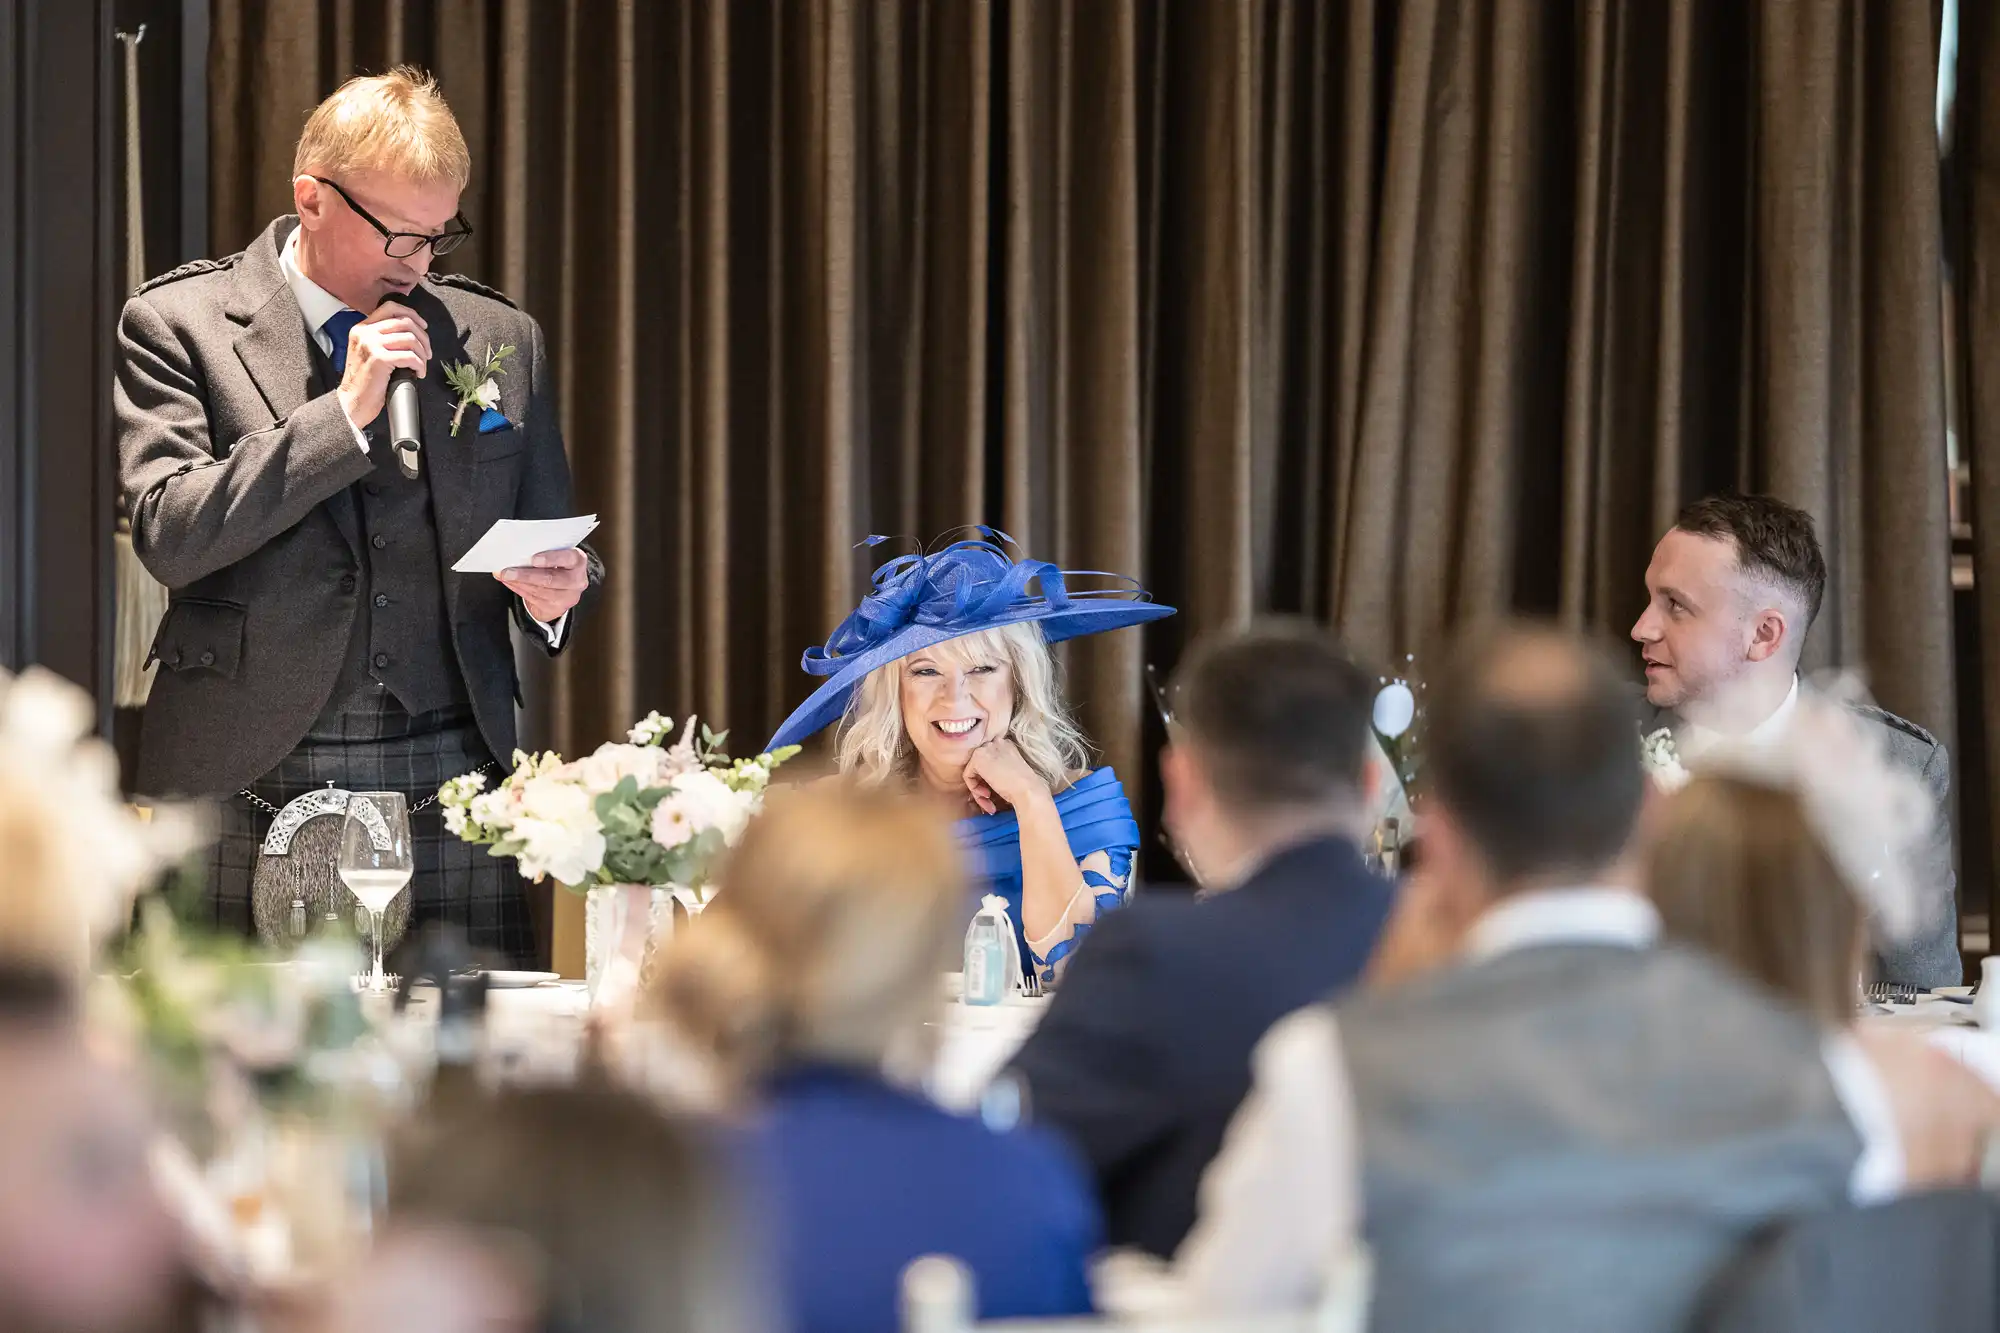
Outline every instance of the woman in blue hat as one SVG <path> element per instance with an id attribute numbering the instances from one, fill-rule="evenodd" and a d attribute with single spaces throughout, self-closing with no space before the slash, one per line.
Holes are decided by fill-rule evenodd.
<path id="1" fill-rule="evenodd" d="M 805 653 L 804 670 L 828 678 L 774 735 L 770 747 L 798 743 L 838 720 L 835 751 L 841 772 L 867 782 L 900 782 L 935 793 L 961 813 L 957 828 L 983 892 L 1006 897 L 1026 966 L 1050 983 L 1097 915 L 1122 903 L 1141 836 L 1121 784 L 1110 767 L 1090 769 L 1087 747 L 1065 708 L 1050 644 L 1173 615 L 1126 578 L 1110 589 L 1071 589 L 1066 573 L 1051 563 L 1010 558 L 1006 535 L 981 527 L 982 538 L 955 543 L 934 554 L 904 556 L 877 569 L 871 593 L 824 644 Z"/>

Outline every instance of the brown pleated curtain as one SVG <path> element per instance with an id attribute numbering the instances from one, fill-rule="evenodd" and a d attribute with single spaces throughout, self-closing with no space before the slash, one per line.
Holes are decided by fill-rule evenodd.
<path id="1" fill-rule="evenodd" d="M 797 659 L 852 607 L 879 552 L 852 550 L 870 532 L 925 537 L 984 520 L 1066 566 L 1134 573 L 1184 614 L 1150 629 L 1075 645 L 1070 677 L 1090 734 L 1128 779 L 1145 769 L 1142 661 L 1170 662 L 1187 636 L 1267 608 L 1322 616 L 1378 661 L 1433 652 L 1450 626 L 1512 606 L 1620 635 L 1639 611 L 1649 548 L 1683 501 L 1725 485 L 1774 490 L 1820 516 L 1835 574 L 1812 659 L 1864 664 L 1885 704 L 1951 736 L 1954 720 L 1942 402 L 1934 7 L 1902 0 L 788 0 L 377 0 L 214 0 L 212 144 L 216 249 L 236 249 L 288 203 L 291 148 L 307 108 L 346 75 L 411 60 L 436 70 L 473 143 L 475 240 L 450 263 L 509 292 L 549 330 L 581 504 L 604 515 L 605 602 L 545 691 L 556 744 L 592 745 L 649 708 L 701 714 L 760 739 L 809 689 Z"/>

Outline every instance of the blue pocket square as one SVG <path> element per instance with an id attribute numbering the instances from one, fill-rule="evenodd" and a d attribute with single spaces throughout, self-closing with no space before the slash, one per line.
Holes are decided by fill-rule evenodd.
<path id="1" fill-rule="evenodd" d="M 488 408 L 483 410 L 479 418 L 477 429 L 479 434 L 491 433 L 510 428 L 512 423 L 496 409 Z"/>

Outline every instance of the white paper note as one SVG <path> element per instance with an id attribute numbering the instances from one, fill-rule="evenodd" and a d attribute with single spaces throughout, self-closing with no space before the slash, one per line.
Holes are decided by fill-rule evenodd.
<path id="1" fill-rule="evenodd" d="M 452 570 L 462 573 L 496 573 L 506 569 L 531 565 L 537 553 L 575 548 L 599 525 L 595 514 L 555 520 L 498 520 L 479 541 L 453 564 Z"/>

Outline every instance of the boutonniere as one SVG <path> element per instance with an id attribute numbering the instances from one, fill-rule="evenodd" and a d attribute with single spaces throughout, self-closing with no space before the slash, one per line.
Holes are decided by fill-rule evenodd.
<path id="1" fill-rule="evenodd" d="M 506 373 L 505 360 L 517 350 L 511 345 L 502 345 L 496 349 L 489 342 L 483 361 L 479 363 L 451 363 L 444 366 L 445 377 L 458 399 L 452 418 L 451 431 L 454 439 L 458 433 L 462 416 L 470 407 L 480 411 L 497 410 L 500 393 L 497 378 Z"/>
<path id="2" fill-rule="evenodd" d="M 1687 784 L 1691 777 L 1680 760 L 1672 731 L 1668 728 L 1660 728 L 1649 734 L 1642 734 L 1641 743 L 1642 766 L 1654 783 L 1662 792 L 1671 794 Z"/>

